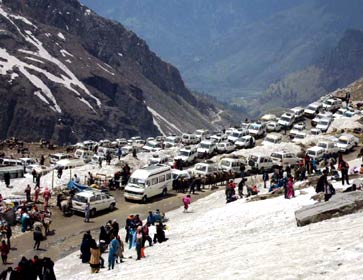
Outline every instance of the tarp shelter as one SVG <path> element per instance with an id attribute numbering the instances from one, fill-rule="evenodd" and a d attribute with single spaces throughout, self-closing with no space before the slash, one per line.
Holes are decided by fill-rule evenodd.
<path id="1" fill-rule="evenodd" d="M 71 190 L 72 189 L 76 189 L 77 193 L 78 192 L 86 190 L 92 190 L 89 186 L 83 185 L 79 183 L 74 182 L 76 181 L 71 180 L 67 185 L 67 188 Z"/>

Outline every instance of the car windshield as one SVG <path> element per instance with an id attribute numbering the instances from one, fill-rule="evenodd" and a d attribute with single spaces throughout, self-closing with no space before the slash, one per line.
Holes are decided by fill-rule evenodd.
<path id="1" fill-rule="evenodd" d="M 241 133 L 239 132 L 233 132 L 232 135 L 234 137 L 239 137 Z"/>
<path id="2" fill-rule="evenodd" d="M 348 144 L 348 141 L 343 139 L 342 139 L 338 141 L 340 142 L 339 143 L 344 145 Z"/>
<path id="3" fill-rule="evenodd" d="M 207 166 L 203 165 L 196 165 L 195 168 L 196 171 L 206 172 L 207 168 Z"/>
<path id="4" fill-rule="evenodd" d="M 228 167 L 230 166 L 230 162 L 226 160 L 222 160 L 220 164 L 221 166 Z"/>
<path id="5" fill-rule="evenodd" d="M 291 118 L 292 117 L 283 116 L 282 115 L 281 120 L 288 122 L 290 122 Z"/>
<path id="6" fill-rule="evenodd" d="M 154 148 L 156 147 L 156 144 L 153 144 L 149 142 L 146 144 L 147 147 Z"/>
<path id="7" fill-rule="evenodd" d="M 200 146 L 200 148 L 207 149 L 208 149 L 210 148 L 210 144 L 201 143 Z"/>
<path id="8" fill-rule="evenodd" d="M 251 155 L 249 159 L 250 161 L 254 161 L 257 162 L 258 161 L 258 157 L 253 155 Z"/>
<path id="9" fill-rule="evenodd" d="M 328 100 L 324 103 L 327 105 L 332 105 L 333 103 L 333 101 L 332 100 Z"/>
<path id="10" fill-rule="evenodd" d="M 307 110 L 315 111 L 316 109 L 316 107 L 314 106 L 309 106 L 308 105 Z"/>
<path id="11" fill-rule="evenodd" d="M 265 140 L 265 141 L 269 142 L 274 143 L 278 142 L 278 140 L 274 138 L 270 137 L 266 137 Z"/>
<path id="12" fill-rule="evenodd" d="M 313 151 L 309 151 L 306 153 L 310 156 L 314 157 L 315 156 L 315 152 Z"/>
<path id="13" fill-rule="evenodd" d="M 240 138 L 239 137 L 238 142 L 242 142 L 243 143 L 248 141 L 248 139 L 244 138 Z"/>
<path id="14" fill-rule="evenodd" d="M 133 184 L 135 187 L 140 188 L 145 188 L 145 181 L 140 179 L 131 177 L 129 180 L 129 183 Z"/>
<path id="15" fill-rule="evenodd" d="M 189 156 L 190 152 L 186 151 L 179 151 L 179 156 Z"/>
<path id="16" fill-rule="evenodd" d="M 272 152 L 271 157 L 276 158 L 282 159 L 282 154 L 277 153 L 273 153 Z"/>
<path id="17" fill-rule="evenodd" d="M 259 130 L 260 126 L 261 125 L 259 125 L 254 124 L 250 126 L 249 129 L 254 130 Z"/>
<path id="18" fill-rule="evenodd" d="M 304 139 L 305 138 L 305 134 L 297 134 L 296 133 L 295 138 L 300 139 Z"/>
<path id="19" fill-rule="evenodd" d="M 87 203 L 87 198 L 79 195 L 75 195 L 73 198 L 73 200 L 78 201 L 76 202 Z"/>
<path id="20" fill-rule="evenodd" d="M 318 146 L 322 148 L 327 148 L 327 144 L 325 143 L 319 143 Z"/>

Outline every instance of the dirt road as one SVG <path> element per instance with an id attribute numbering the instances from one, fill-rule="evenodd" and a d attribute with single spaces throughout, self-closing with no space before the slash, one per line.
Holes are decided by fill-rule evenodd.
<path id="1" fill-rule="evenodd" d="M 54 261 L 80 249 L 79 248 L 84 231 L 91 230 L 93 237 L 98 240 L 99 229 L 101 225 L 105 225 L 108 220 L 117 219 L 120 225 L 120 232 L 124 231 L 124 227 L 126 218 L 130 213 L 139 214 L 142 219 L 146 218 L 148 211 L 159 209 L 164 213 L 182 206 L 181 199 L 185 194 L 172 192 L 166 198 L 158 197 L 152 199 L 149 203 L 145 204 L 134 202 L 124 202 L 123 191 L 113 191 L 112 193 L 115 197 L 117 201 L 117 209 L 112 212 L 104 212 L 91 219 L 90 223 L 84 223 L 82 214 L 80 214 L 69 217 L 63 217 L 62 213 L 55 206 L 52 208 L 53 216 L 53 221 L 50 228 L 52 232 L 45 241 L 41 242 L 40 248 L 43 249 L 38 251 L 33 249 L 33 232 L 27 232 L 17 237 L 12 240 L 12 247 L 17 249 L 12 249 L 9 254 L 8 262 L 12 263 L 13 266 L 19 262 L 22 256 L 29 258 L 35 255 L 51 257 Z M 209 190 L 205 190 L 192 196 L 194 201 L 208 195 L 214 191 Z M 1 264 L 0 271 L 6 267 Z"/>

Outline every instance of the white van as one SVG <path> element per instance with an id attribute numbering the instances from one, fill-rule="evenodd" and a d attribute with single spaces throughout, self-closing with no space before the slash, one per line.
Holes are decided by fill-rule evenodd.
<path id="1" fill-rule="evenodd" d="M 295 107 L 289 110 L 295 115 L 295 119 L 297 120 L 302 118 L 304 115 L 304 108 L 300 107 Z"/>
<path id="2" fill-rule="evenodd" d="M 147 152 L 154 152 L 162 150 L 162 143 L 155 141 L 148 141 L 143 147 L 142 149 Z"/>
<path id="3" fill-rule="evenodd" d="M 152 166 L 145 167 L 137 170 L 133 172 L 125 188 L 124 194 L 125 200 L 138 200 L 146 203 L 148 199 L 154 196 L 162 194 L 164 197 L 168 191 L 172 190 L 172 178 L 171 167 L 167 166 L 152 165 Z"/>
<path id="4" fill-rule="evenodd" d="M 84 190 L 86 191 L 79 192 L 73 196 L 72 201 L 72 210 L 79 212 L 85 212 L 85 208 L 87 203 L 91 204 L 90 205 L 90 217 L 94 217 L 98 211 L 109 209 L 110 211 L 114 210 L 116 206 L 116 202 L 115 198 L 103 192 L 90 190 Z"/>
<path id="5" fill-rule="evenodd" d="M 63 169 L 63 170 L 67 169 L 71 169 L 77 167 L 82 166 L 86 163 L 83 160 L 79 159 L 63 159 L 55 163 L 55 169 Z"/>
<path id="6" fill-rule="evenodd" d="M 19 158 L 19 159 L 26 168 L 29 164 L 30 165 L 37 164 L 36 160 L 32 158 Z"/>
<path id="7" fill-rule="evenodd" d="M 282 127 L 291 127 L 295 121 L 295 114 L 294 114 L 290 112 L 286 112 L 288 113 L 284 113 L 280 118 L 278 122 Z"/>
<path id="8" fill-rule="evenodd" d="M 88 150 L 78 149 L 77 149 L 74 154 L 74 156 L 75 158 L 84 160 L 86 163 L 91 161 L 92 160 L 93 152 Z"/>
<path id="9" fill-rule="evenodd" d="M 247 168 L 248 168 L 246 159 L 244 158 L 241 159 L 237 158 L 224 158 L 220 160 L 218 164 L 218 168 L 223 171 L 228 172 L 232 171 L 235 174 L 239 174 L 240 172 L 240 167 L 242 163 L 244 164 L 246 169 L 245 170 L 247 173 Z"/>
<path id="10" fill-rule="evenodd" d="M 311 158 L 316 160 L 317 161 L 321 161 L 323 158 L 325 154 L 325 150 L 321 147 L 316 146 L 309 148 L 306 150 L 306 154 Z"/>
<path id="11" fill-rule="evenodd" d="M 106 157 L 107 154 L 109 153 L 115 155 L 117 154 L 117 150 L 116 149 L 107 147 L 99 146 L 97 150 L 97 154 L 101 156 Z"/>
<path id="12" fill-rule="evenodd" d="M 51 164 L 54 164 L 59 161 L 65 159 L 70 159 L 71 157 L 71 155 L 60 153 L 57 153 L 49 155 L 49 160 Z"/>
<path id="13" fill-rule="evenodd" d="M 236 141 L 240 138 L 244 136 L 248 135 L 248 130 L 242 129 L 240 130 L 235 130 L 229 135 L 227 139 L 228 139 L 229 142 L 235 143 L 235 141 Z"/>
<path id="14" fill-rule="evenodd" d="M 165 148 L 175 147 L 179 145 L 181 141 L 181 137 L 177 136 L 169 136 L 165 138 L 164 145 Z"/>
<path id="15" fill-rule="evenodd" d="M 182 134 L 182 143 L 186 145 L 195 144 L 199 143 L 200 141 L 200 139 L 194 134 L 189 134 L 186 133 Z"/>
<path id="16" fill-rule="evenodd" d="M 248 129 L 248 133 L 255 138 L 260 137 L 265 135 L 267 131 L 267 128 L 265 123 L 256 122 L 251 124 Z"/>
<path id="17" fill-rule="evenodd" d="M 251 154 L 248 159 L 248 163 L 249 167 L 252 171 L 252 172 L 256 172 L 258 173 L 262 171 L 262 170 L 271 171 L 273 168 L 275 164 L 273 162 L 271 157 L 270 156 L 255 154 Z"/>
<path id="18" fill-rule="evenodd" d="M 159 165 L 163 164 L 168 165 L 169 161 L 169 160 L 168 156 L 160 154 L 154 154 L 148 161 L 148 165 Z"/>
<path id="19" fill-rule="evenodd" d="M 206 162 L 208 163 L 197 163 L 194 167 L 192 171 L 192 174 L 195 176 L 200 175 L 202 176 L 211 175 L 218 171 L 217 167 L 215 163 L 210 163 Z"/>
<path id="20" fill-rule="evenodd" d="M 270 133 L 272 134 L 268 134 L 264 139 L 262 143 L 263 145 L 278 144 L 282 142 L 282 135 L 278 134 L 276 134 Z"/>
<path id="21" fill-rule="evenodd" d="M 209 136 L 209 132 L 208 130 L 198 129 L 200 130 L 196 130 L 194 134 L 201 140 L 205 139 Z"/>
<path id="22" fill-rule="evenodd" d="M 356 137 L 350 134 L 343 134 L 338 139 L 338 141 L 337 145 L 341 152 L 347 152 L 351 150 L 356 146 L 359 144 L 359 139 Z"/>
<path id="23" fill-rule="evenodd" d="M 206 154 L 209 156 L 213 155 L 216 151 L 217 146 L 216 145 L 213 141 L 205 140 L 198 145 L 197 151 L 198 155 L 198 156 L 202 157 L 203 156 Z"/>
<path id="24" fill-rule="evenodd" d="M 342 101 L 339 99 L 329 99 L 325 101 L 324 101 L 322 105 L 323 108 L 327 111 L 334 111 L 334 112 L 338 110 L 338 109 L 342 107 Z"/>
<path id="25" fill-rule="evenodd" d="M 180 160 L 185 164 L 190 164 L 194 162 L 196 160 L 197 156 L 197 149 L 194 147 L 188 146 L 190 147 L 184 147 L 180 149 L 177 156 L 173 158 L 175 159 L 173 160 Z"/>
<path id="26" fill-rule="evenodd" d="M 320 109 L 321 109 L 322 105 L 320 102 L 315 102 L 310 104 L 305 108 L 304 113 L 304 115 L 309 118 L 313 118 L 318 114 Z"/>
<path id="27" fill-rule="evenodd" d="M 289 166 L 293 166 L 298 164 L 300 160 L 300 158 L 294 153 L 283 151 L 276 151 L 278 152 L 274 152 L 271 154 L 271 158 L 274 164 L 278 166 L 282 166 L 284 167 Z"/>
<path id="28" fill-rule="evenodd" d="M 5 158 L 1 158 L 0 161 L 0 166 L 23 166 L 23 162 L 21 160 L 9 159 Z"/>

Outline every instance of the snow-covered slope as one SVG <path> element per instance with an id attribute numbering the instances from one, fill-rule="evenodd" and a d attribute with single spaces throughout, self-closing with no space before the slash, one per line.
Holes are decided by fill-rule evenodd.
<path id="1" fill-rule="evenodd" d="M 126 249 L 125 257 L 134 256 L 118 266 L 112 271 L 102 270 L 98 275 L 91 275 L 89 265 L 80 263 L 78 251 L 56 263 L 55 268 L 58 279 L 215 279 L 351 279 L 360 279 L 363 272 L 363 247 L 361 243 L 363 222 L 359 213 L 301 227 L 296 226 L 294 211 L 313 202 L 310 197 L 314 192 L 313 188 L 308 188 L 301 194 L 298 190 L 296 198 L 289 200 L 280 197 L 268 200 L 248 203 L 243 199 L 226 205 L 223 191 L 217 192 L 192 204 L 192 213 L 183 213 L 181 208 L 167 214 L 169 219 L 167 235 L 170 239 L 165 243 L 146 248 L 146 258 L 139 262 L 135 261 L 136 251 Z M 107 254 L 103 255 L 107 263 Z"/>

